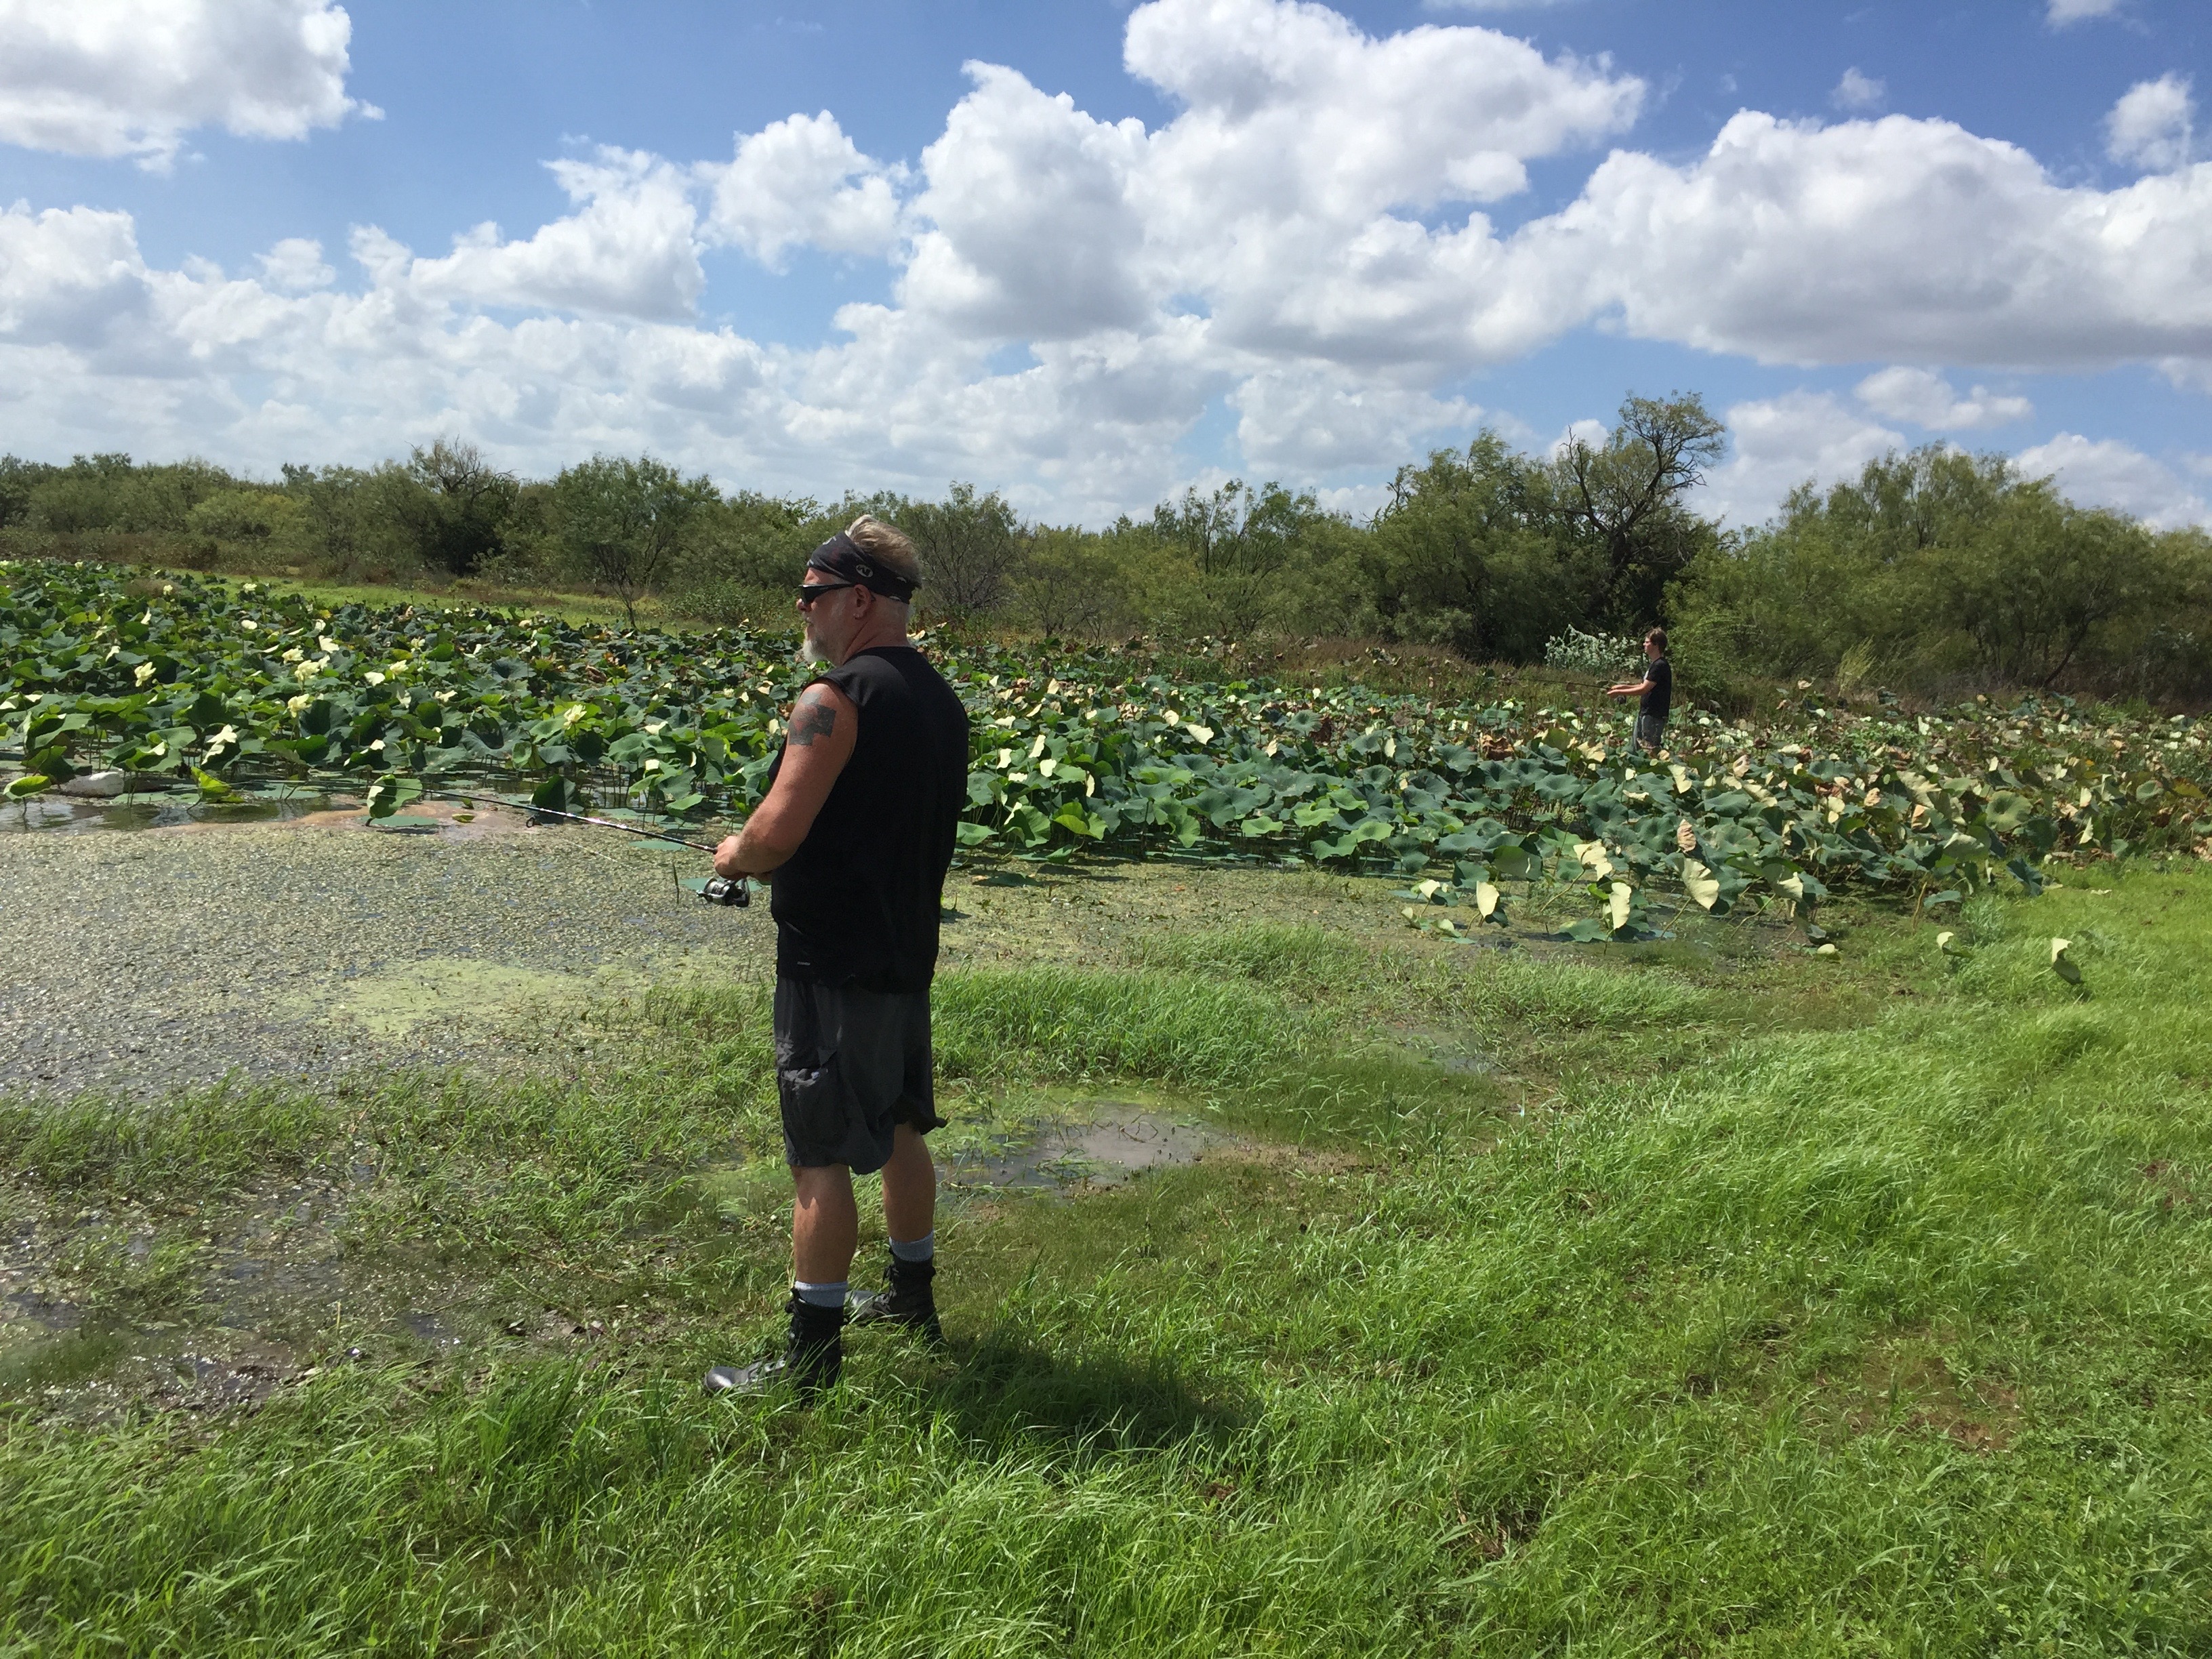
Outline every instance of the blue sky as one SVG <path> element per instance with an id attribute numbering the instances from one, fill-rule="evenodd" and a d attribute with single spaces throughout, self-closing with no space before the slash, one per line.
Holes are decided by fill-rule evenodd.
<path id="1" fill-rule="evenodd" d="M 0 18 L 0 449 L 52 459 L 93 447 L 207 456 L 264 472 L 283 459 L 367 461 L 452 432 L 533 473 L 602 449 L 653 449 L 735 485 L 783 490 L 1000 486 L 1033 515 L 1097 522 L 1194 481 L 1279 476 L 1361 511 L 1397 463 L 1490 423 L 1537 448 L 1636 392 L 1698 391 L 1737 434 L 1709 505 L 1753 522 L 1797 481 L 1841 476 L 1887 447 L 1939 439 L 2014 453 L 2077 495 L 2172 522 L 2212 520 L 2212 132 L 2197 133 L 2212 8 L 2165 0 L 2014 0 L 1978 4 L 1285 4 L 1274 0 L 1037 4 L 354 3 L 311 0 L 86 0 L 40 20 Z"/>

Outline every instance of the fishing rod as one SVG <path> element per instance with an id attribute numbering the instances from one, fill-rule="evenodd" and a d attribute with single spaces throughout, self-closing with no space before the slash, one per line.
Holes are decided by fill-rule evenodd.
<path id="1" fill-rule="evenodd" d="M 496 796 L 465 794 L 456 791 L 423 791 L 423 796 L 470 803 L 481 799 L 538 818 L 550 818 L 605 828 L 639 837 L 665 842 L 714 855 L 717 848 L 668 832 L 602 817 L 503 799 Z M 717 874 L 708 878 L 699 890 L 701 897 L 708 902 L 739 908 L 750 907 L 749 886 L 744 877 L 727 878 Z"/>

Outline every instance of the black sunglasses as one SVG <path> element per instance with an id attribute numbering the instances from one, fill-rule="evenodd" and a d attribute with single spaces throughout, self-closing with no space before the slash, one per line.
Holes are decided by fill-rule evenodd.
<path id="1" fill-rule="evenodd" d="M 861 584 L 847 582 L 842 583 L 811 585 L 802 583 L 798 589 L 798 603 L 802 609 L 810 608 L 816 600 L 826 594 L 857 586 Z"/>

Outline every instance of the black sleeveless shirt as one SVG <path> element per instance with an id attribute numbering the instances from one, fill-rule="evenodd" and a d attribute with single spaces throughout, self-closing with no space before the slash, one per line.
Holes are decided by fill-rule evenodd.
<path id="1" fill-rule="evenodd" d="M 958 816 L 967 799 L 969 725 L 965 708 L 944 678 L 912 647 L 873 647 L 816 677 L 850 698 L 860 711 L 856 745 L 799 849 L 770 876 L 780 977 L 887 992 L 919 992 L 929 988 L 938 955 L 941 890 L 954 849 Z M 783 762 L 781 753 L 769 775 L 771 785 Z"/>

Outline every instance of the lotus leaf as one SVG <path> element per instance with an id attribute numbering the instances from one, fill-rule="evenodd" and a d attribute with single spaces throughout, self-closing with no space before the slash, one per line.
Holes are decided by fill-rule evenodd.
<path id="1" fill-rule="evenodd" d="M 1769 720 L 1732 722 L 1682 709 L 1655 769 L 1621 765 L 1626 723 L 1586 710 L 1468 703 L 1225 677 L 1220 684 L 1168 677 L 1144 649 L 1055 650 L 1049 675 L 1029 654 L 982 640 L 939 635 L 923 641 L 969 705 L 975 726 L 962 842 L 1056 855 L 1078 844 L 1231 856 L 1291 854 L 1408 872 L 1472 856 L 1487 881 L 1526 879 L 1540 862 L 1632 890 L 1676 878 L 1700 908 L 1723 909 L 1749 886 L 1814 900 L 1841 884 L 1944 890 L 1923 902 L 1947 902 L 2005 871 L 2032 889 L 2049 854 L 2197 847 L 2208 832 L 2197 813 L 2212 776 L 2203 722 L 2099 719 L 2056 697 L 1916 717 L 1787 707 Z M 0 668 L 0 708 L 24 772 L 59 779 L 88 766 L 210 776 L 495 782 L 556 808 L 579 802 L 666 813 L 741 814 L 758 798 L 802 675 L 785 634 L 732 629 L 681 636 L 476 610 L 332 605 L 184 574 L 152 599 L 130 590 L 143 573 L 118 567 L 7 563 L 0 629 L 15 646 Z"/>

